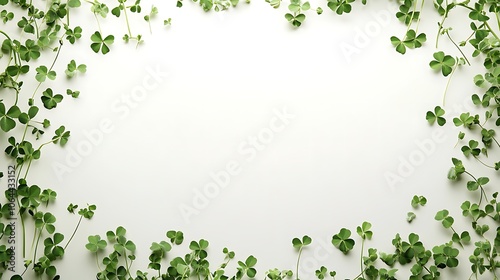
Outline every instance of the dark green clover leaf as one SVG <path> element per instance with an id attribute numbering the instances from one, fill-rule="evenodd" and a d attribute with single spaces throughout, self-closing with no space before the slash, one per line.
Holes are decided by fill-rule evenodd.
<path id="1" fill-rule="evenodd" d="M 312 239 L 308 236 L 306 235 L 302 237 L 302 240 L 298 238 L 293 238 L 292 243 L 293 247 L 300 250 L 301 249 L 306 246 L 311 244 L 312 243 Z"/>
<path id="2" fill-rule="evenodd" d="M 446 119 L 442 116 L 445 114 L 445 110 L 440 107 L 441 106 L 437 106 L 434 108 L 434 112 L 430 111 L 428 111 L 426 115 L 426 119 L 430 124 L 434 124 L 434 122 L 437 122 L 439 126 L 443 126 L 446 122 Z"/>
<path id="3" fill-rule="evenodd" d="M 366 240 L 366 239 L 370 240 L 372 238 L 373 234 L 374 233 L 370 230 L 372 226 L 371 223 L 365 221 L 365 222 L 362 223 L 362 225 L 357 227 L 357 233 L 362 239 Z"/>
<path id="4" fill-rule="evenodd" d="M 352 250 L 355 244 L 355 242 L 353 239 L 349 238 L 351 236 L 351 232 L 349 229 L 343 228 L 342 228 L 339 233 L 334 235 L 332 238 L 332 244 L 345 254 L 346 254 L 351 250 Z"/>
<path id="5" fill-rule="evenodd" d="M 36 59 L 40 57 L 41 53 L 40 52 L 40 48 L 36 43 L 34 40 L 29 39 L 25 41 L 25 46 L 21 45 L 19 49 L 19 53 L 22 59 L 28 62 L 32 59 Z"/>
<path id="6" fill-rule="evenodd" d="M 16 126 L 16 121 L 15 123 L 14 118 L 18 118 L 21 114 L 20 108 L 16 106 L 12 106 L 7 112 L 4 104 L 0 99 L 0 127 L 4 132 L 8 132 Z"/>
<path id="7" fill-rule="evenodd" d="M 81 38 L 82 34 L 82 28 L 79 26 L 78 26 L 73 29 L 70 29 L 68 28 L 65 33 L 66 37 L 67 40 L 72 44 L 74 44 L 76 41 L 77 40 Z"/>
<path id="8" fill-rule="evenodd" d="M 238 261 L 239 268 L 238 266 L 238 274 L 237 272 L 238 279 L 242 279 L 240 277 L 244 275 L 248 276 L 249 278 L 253 278 L 257 275 L 257 270 L 253 267 L 257 264 L 257 260 L 254 256 L 250 255 L 245 261 L 246 262 Z"/>
<path id="9" fill-rule="evenodd" d="M 91 45 L 91 49 L 97 54 L 100 50 L 102 54 L 106 54 L 110 51 L 109 47 L 114 41 L 114 37 L 113 35 L 109 35 L 104 38 L 101 36 L 100 32 L 96 31 L 95 33 L 91 35 L 91 39 L 93 43 Z"/>
<path id="10" fill-rule="evenodd" d="M 456 62 L 455 58 L 449 55 L 445 55 L 444 52 L 440 51 L 433 54 L 434 60 L 432 60 L 429 64 L 431 68 L 436 70 L 440 70 L 444 76 L 446 76 L 450 75 L 453 70 L 454 65 L 455 66 Z"/>
<path id="11" fill-rule="evenodd" d="M 19 118 L 19 120 L 22 124 L 26 124 L 34 118 L 37 114 L 39 110 L 40 109 L 36 106 L 31 106 L 28 110 L 28 112 L 26 113 L 21 113 L 18 118 Z"/>
<path id="12" fill-rule="evenodd" d="M 469 145 L 464 145 L 461 149 L 461 150 L 466 157 L 470 156 L 471 155 L 475 157 L 480 155 L 481 150 L 482 149 L 478 148 L 479 142 L 478 142 L 474 140 L 470 140 L 468 144 Z"/>
<path id="13" fill-rule="evenodd" d="M 167 232 L 166 235 L 170 240 L 172 243 L 173 244 L 178 245 L 182 244 L 182 243 L 184 239 L 183 232 L 179 231 L 171 230 Z"/>
<path id="14" fill-rule="evenodd" d="M 68 142 L 70 135 L 70 131 L 65 131 L 65 127 L 64 126 L 60 126 L 55 132 L 55 136 L 52 139 L 52 141 L 56 144 L 59 142 L 60 145 L 63 146 Z"/>
<path id="15" fill-rule="evenodd" d="M 350 13 L 352 9 L 352 7 L 351 3 L 355 2 L 353 1 L 355 0 L 329 0 L 327 5 L 331 10 L 335 12 L 339 15 L 341 15 L 344 13 Z"/>
<path id="16" fill-rule="evenodd" d="M 402 22 L 403 22 L 407 25 L 409 25 L 411 21 L 417 21 L 421 13 L 417 11 L 413 11 L 413 1 L 409 0 L 405 0 L 403 4 L 399 6 L 399 10 L 396 14 L 396 17 Z"/>
<path id="17" fill-rule="evenodd" d="M 457 267 L 459 263 L 457 257 L 459 254 L 459 250 L 455 248 L 451 247 L 451 244 L 445 244 L 440 246 L 436 246 L 432 249 L 433 255 L 434 260 L 437 267 L 442 269 L 448 267 Z"/>
<path id="18" fill-rule="evenodd" d="M 41 99 L 43 104 L 46 109 L 51 109 L 56 108 L 58 103 L 60 103 L 63 99 L 63 95 L 59 94 L 55 94 L 54 96 L 52 89 L 48 88 L 42 94 L 42 95 Z"/>

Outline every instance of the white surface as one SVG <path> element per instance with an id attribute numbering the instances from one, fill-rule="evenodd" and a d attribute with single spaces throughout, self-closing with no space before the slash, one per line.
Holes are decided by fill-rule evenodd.
<path id="1" fill-rule="evenodd" d="M 296 31 L 284 20 L 285 9 L 274 10 L 261 0 L 224 13 L 206 13 L 187 0 L 182 9 L 155 2 L 161 13 L 153 22 L 153 35 L 149 37 L 147 25 L 138 17 L 132 27 L 147 37 L 144 44 L 135 49 L 133 44 L 125 45 L 119 40 L 126 24 L 111 17 L 101 24 L 108 35 L 112 24 L 117 38 L 110 54 L 103 56 L 92 53 L 87 40 L 93 30 L 86 28 L 84 38 L 77 47 L 64 49 L 57 66 L 60 72 L 71 58 L 88 65 L 88 73 L 71 81 L 71 87 L 83 92 L 77 100 L 65 99 L 58 109 L 48 113 L 55 127 L 63 123 L 73 134 L 66 148 L 48 147 L 41 160 L 32 167 L 31 182 L 58 191 L 59 220 L 68 237 L 77 219 L 64 214 L 67 204 L 97 204 L 98 208 L 93 221 L 84 223 L 59 267 L 63 279 L 92 279 L 97 271 L 91 255 L 84 248 L 88 234 L 102 234 L 121 225 L 128 229 L 127 236 L 138 244 L 136 269 L 146 269 L 150 242 L 161 240 L 169 229 L 183 230 L 187 242 L 204 238 L 211 242 L 211 262 L 216 265 L 226 245 L 242 260 L 252 253 L 258 258 L 259 280 L 268 268 L 295 268 L 295 256 L 290 239 L 307 234 L 313 238 L 313 246 L 304 252 L 303 279 L 310 279 L 315 275 L 308 266 L 312 262 L 338 271 L 339 280 L 359 274 L 359 246 L 346 258 L 330 244 L 331 236 L 344 227 L 351 229 L 358 244 L 355 227 L 365 221 L 373 223 L 374 238 L 366 246 L 392 253 L 391 240 L 398 231 L 406 237 L 409 232 L 417 232 L 428 247 L 447 240 L 448 235 L 433 218 L 436 210 L 447 208 L 456 216 L 465 194 L 450 187 L 446 177 L 451 157 L 460 151 L 453 149 L 457 133 L 451 125 L 444 128 L 430 127 L 425 120 L 425 112 L 440 104 L 446 80 L 429 69 L 436 29 L 433 20 L 422 22 L 421 30 L 427 32 L 429 41 L 425 48 L 400 56 L 390 45 L 390 35 L 404 35 L 405 27 L 392 16 L 388 21 L 380 20 L 394 2 L 378 1 L 366 7 L 357 6 L 351 15 L 336 16 L 324 6 L 325 14 L 318 16 L 311 10 L 304 25 Z M 455 76 L 449 91 L 447 110 L 451 112 L 451 104 L 469 104 L 468 97 L 474 89 L 471 78 L 476 72 L 468 66 Z M 230 183 L 201 207 L 192 204 L 206 185 L 214 181 L 210 174 L 225 171 L 227 163 L 237 163 L 239 174 L 230 177 Z M 155 70 L 169 75 L 159 79 L 156 86 L 128 105 L 125 100 L 134 94 Z M 409 226 L 405 220 L 413 194 L 426 195 L 430 203 L 417 212 L 417 219 Z M 278 110 L 294 115 L 281 131 L 268 130 Z M 426 143 L 429 153 L 406 174 L 400 170 L 402 163 L 422 154 L 418 143 Z M 251 138 L 271 131 L 273 138 L 259 150 L 250 147 Z M 103 121 L 109 129 L 91 143 L 88 135 L 99 129 Z M 385 177 L 389 172 L 402 177 L 403 181 L 390 185 Z M 180 207 L 194 207 L 199 213 L 185 218 Z M 359 52 L 347 57 L 340 46 L 355 46 Z M 365 45 L 355 44 L 366 31 L 371 32 Z M 319 240 L 328 245 L 327 256 L 317 254 L 321 247 Z M 162 19 L 173 17 L 172 27 L 163 28 Z M 62 164 L 72 171 L 63 174 L 53 169 Z M 91 20 L 85 11 L 80 10 L 81 20 Z M 90 151 L 82 156 L 82 147 L 90 143 Z M 457 53 L 443 41 L 441 45 L 452 53 Z M 430 18 L 436 15 L 427 8 Z"/>

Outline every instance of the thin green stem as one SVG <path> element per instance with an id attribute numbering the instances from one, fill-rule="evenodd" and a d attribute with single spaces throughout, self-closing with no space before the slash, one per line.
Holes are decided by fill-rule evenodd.
<path id="1" fill-rule="evenodd" d="M 498 12 L 496 13 L 495 14 L 497 22 L 497 25 L 500 30 L 500 16 Z"/>
<path id="2" fill-rule="evenodd" d="M 130 268 L 132 264 L 132 260 L 130 266 L 129 266 L 128 262 L 128 258 L 126 250 L 128 249 L 124 248 L 124 254 L 125 266 L 127 271 L 127 275 L 128 274 L 130 278 L 133 278 L 130 272 Z"/>
<path id="3" fill-rule="evenodd" d="M 96 264 L 98 268 L 99 271 L 103 271 L 102 270 L 99 263 L 98 257 L 98 253 L 96 250 L 95 254 L 95 258 Z"/>
<path id="4" fill-rule="evenodd" d="M 296 264 L 296 280 L 297 280 L 301 279 L 299 277 L 299 268 L 300 260 L 303 248 L 303 246 L 301 246 L 298 253 L 298 256 Z"/>
<path id="5" fill-rule="evenodd" d="M 462 50 L 455 42 L 451 37 L 448 30 L 447 32 L 446 30 L 446 34 L 449 39 L 459 51 L 462 55 L 462 56 L 466 61 L 469 66 L 471 65 L 465 54 L 464 54 Z"/>
<path id="6" fill-rule="evenodd" d="M 361 276 L 362 278 L 363 272 L 362 272 L 360 273 L 353 278 L 353 280 L 359 279 Z"/>
<path id="7" fill-rule="evenodd" d="M 66 250 L 66 249 L 70 243 L 73 239 L 80 225 L 83 218 L 83 216 L 80 216 L 79 220 L 71 236 L 66 244 L 63 249 Z"/>
<path id="8" fill-rule="evenodd" d="M 59 40 L 59 47 L 57 48 L 57 52 L 55 57 L 49 69 L 48 70 L 49 73 L 53 68 L 59 56 L 63 45 L 63 41 L 61 40 Z M 37 86 L 32 95 L 31 99 L 35 99 L 34 98 L 35 95 L 42 83 L 40 81 Z"/>
<path id="9" fill-rule="evenodd" d="M 418 18 L 417 20 L 417 24 L 415 30 L 415 31 L 418 35 L 418 30 L 420 22 L 421 15 L 420 14 Z M 420 13 L 424 10 L 423 9 L 425 1 L 423 0 L 421 2 Z"/>
<path id="10" fill-rule="evenodd" d="M 413 21 L 414 15 L 416 11 L 416 7 L 417 1 L 415 1 L 413 7 L 413 11 L 410 18 L 407 28 L 405 35 L 406 34 L 407 34 L 410 29 L 411 26 Z"/>
<path id="11" fill-rule="evenodd" d="M 98 28 L 100 34 L 102 34 L 102 32 L 99 20 L 97 14 L 98 13 L 94 13 L 94 16 L 96 20 Z"/>
<path id="12" fill-rule="evenodd" d="M 446 97 L 448 90 L 450 84 L 453 76 L 455 72 L 458 67 L 458 63 L 457 61 L 453 68 L 451 74 L 449 76 L 445 89 L 443 96 L 443 100 L 442 101 L 443 107 L 445 107 Z"/>
<path id="13" fill-rule="evenodd" d="M 22 277 L 26 272 L 27 271 L 29 266 L 25 266 L 25 268 L 21 274 Z"/>
<path id="14" fill-rule="evenodd" d="M 66 23 L 69 28 L 70 22 L 70 8 L 68 4 L 66 6 L 67 11 L 66 18 Z"/>
<path id="15" fill-rule="evenodd" d="M 364 272 L 365 270 L 363 261 L 364 247 L 365 243 L 365 239 L 363 238 L 362 240 L 361 249 L 360 266 L 361 270 L 361 274 L 364 279 L 365 277 Z"/>
<path id="16" fill-rule="evenodd" d="M 475 159 L 484 166 L 492 169 L 495 169 L 495 167 L 487 164 L 483 162 L 483 161 L 478 158 L 480 157 L 474 156 Z"/>
<path id="17" fill-rule="evenodd" d="M 28 163 L 28 165 L 25 172 L 24 179 L 26 179 L 28 175 L 31 165 L 31 164 L 33 160 L 33 159 L 31 156 L 30 159 Z"/>
<path id="18" fill-rule="evenodd" d="M 126 21 L 127 28 L 129 36 L 132 38 L 131 28 L 130 27 L 127 11 L 127 7 L 124 4 L 120 4 L 123 5 L 123 9 Z"/>
<path id="19" fill-rule="evenodd" d="M 500 41 L 500 38 L 494 31 L 488 23 L 486 20 L 484 23 L 485 25 L 493 36 L 499 41 Z"/>
<path id="20" fill-rule="evenodd" d="M 38 237 L 36 243 L 34 251 L 33 260 L 34 263 L 36 260 L 37 250 L 39 243 L 40 240 L 42 235 L 43 228 L 45 227 L 45 222 L 41 228 L 40 228 Z"/>
<path id="21" fill-rule="evenodd" d="M 449 11 L 448 8 L 448 0 L 446 0 L 446 7 L 445 12 L 443 16 L 442 21 L 439 23 L 438 24 L 439 27 L 438 30 L 436 37 L 436 43 L 435 47 L 438 48 L 439 40 L 444 23 L 448 16 Z"/>
<path id="22" fill-rule="evenodd" d="M 468 171 L 464 171 L 464 173 L 468 174 L 477 184 L 478 182 L 478 184 L 480 188 L 480 200 L 479 198 L 478 206 L 480 206 L 482 202 L 483 196 L 486 197 L 487 197 L 487 195 L 483 187 L 481 186 L 483 185 L 479 185 L 477 178 L 469 172 Z"/>

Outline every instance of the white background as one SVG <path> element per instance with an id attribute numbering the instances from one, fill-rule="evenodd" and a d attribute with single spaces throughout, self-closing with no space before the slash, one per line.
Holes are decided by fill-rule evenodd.
<path id="1" fill-rule="evenodd" d="M 259 279 L 263 279 L 263 272 L 269 268 L 295 269 L 296 255 L 290 240 L 308 234 L 314 242 L 303 254 L 302 279 L 313 279 L 315 269 L 323 265 L 338 272 L 338 279 L 355 277 L 359 272 L 360 239 L 354 229 L 364 221 L 373 223 L 374 238 L 365 246 L 392 253 L 391 241 L 399 231 L 405 239 L 410 232 L 419 233 L 427 249 L 447 241 L 450 235 L 433 218 L 437 210 L 448 208 L 457 219 L 458 228 L 465 229 L 459 206 L 468 195 L 461 186 L 453 187 L 446 178 L 451 156 L 459 156 L 459 148 L 453 149 L 458 131 L 450 123 L 443 128 L 429 126 L 425 119 L 426 112 L 441 104 L 447 80 L 430 68 L 439 18 L 429 5 L 424 8 L 420 31 L 426 32 L 429 41 L 424 48 L 401 55 L 394 51 L 389 39 L 392 35 L 403 37 L 406 27 L 394 17 L 396 2 L 378 1 L 367 6 L 355 5 L 352 15 L 336 16 L 321 2 L 324 12 L 320 17 L 310 10 L 302 28 L 294 29 L 285 21 L 286 6 L 276 10 L 263 1 L 240 5 L 228 12 L 205 13 L 197 5 L 186 0 L 182 9 L 155 1 L 160 13 L 153 21 L 153 35 L 141 16 L 131 16 L 133 33 L 143 33 L 146 41 L 136 49 L 132 42 L 126 45 L 120 39 L 126 28 L 124 20 L 111 16 L 101 22 L 104 34 L 116 34 L 116 40 L 111 53 L 104 56 L 95 54 L 88 48 L 90 35 L 97 27 L 88 7 L 84 7 L 71 17 L 84 27 L 84 38 L 75 46 L 64 46 L 57 67 L 60 77 L 69 59 L 88 65 L 88 72 L 70 81 L 51 85 L 62 90 L 69 86 L 82 92 L 77 100 L 67 97 L 57 109 L 47 113 L 55 127 L 64 124 L 71 132 L 71 140 L 64 149 L 52 145 L 42 152 L 42 159 L 33 166 L 29 182 L 58 191 L 58 227 L 68 238 L 78 219 L 65 213 L 67 204 L 96 204 L 98 208 L 93 219 L 83 223 L 59 268 L 62 279 L 93 279 L 97 271 L 93 256 L 84 249 L 87 235 L 100 234 L 121 225 L 128 229 L 127 236 L 138 245 L 138 259 L 133 270 L 146 268 L 150 242 L 164 240 L 167 229 L 183 230 L 187 242 L 203 238 L 210 241 L 210 259 L 215 267 L 222 258 L 223 246 L 235 251 L 239 260 L 251 254 L 258 258 Z M 454 109 L 470 105 L 469 96 L 476 91 L 471 79 L 480 70 L 478 59 L 473 67 L 465 67 L 454 75 L 445 106 L 452 116 L 466 109 Z M 273 139 L 250 160 L 238 148 L 267 128 L 275 113 L 284 109 L 294 116 L 281 132 L 273 131 Z M 213 179 L 210 175 L 224 170 L 229 162 L 238 162 L 241 171 L 203 207 L 193 206 L 193 201 Z M 330 244 L 331 237 L 343 227 L 350 228 L 358 245 L 346 258 Z M 139 99 L 132 96 L 155 69 L 169 74 Z M 411 210 L 410 201 L 414 194 L 427 196 L 429 204 L 416 211 L 417 219 L 411 224 L 406 223 L 406 213 Z M 113 128 L 91 143 L 89 138 L 104 120 Z M 195 208 L 199 213 L 186 219 L 179 208 L 183 205 Z M 453 55 L 460 55 L 442 38 L 440 47 Z M 402 177 L 392 185 L 385 179 L 388 173 Z M 457 42 L 469 34 L 456 28 Z M 172 27 L 163 27 L 163 19 L 172 17 Z M 142 9 L 148 10 L 152 2 L 144 1 Z M 132 98 L 133 105 L 126 105 L 123 98 Z M 62 165 L 72 172 L 56 171 Z M 357 51 L 346 55 L 347 46 Z M 401 166 L 410 161 L 410 169 Z M 458 27 L 468 27 L 457 20 Z M 460 261 L 468 262 L 465 253 Z M 463 263 L 466 272 L 470 265 Z"/>

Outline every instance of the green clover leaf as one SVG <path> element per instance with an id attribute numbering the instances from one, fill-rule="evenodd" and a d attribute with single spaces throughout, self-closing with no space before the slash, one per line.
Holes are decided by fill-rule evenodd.
<path id="1" fill-rule="evenodd" d="M 451 74 L 456 63 L 456 59 L 449 55 L 445 55 L 444 52 L 440 51 L 433 54 L 434 60 L 432 60 L 429 64 L 431 68 L 436 70 L 440 70 L 445 77 Z"/>

